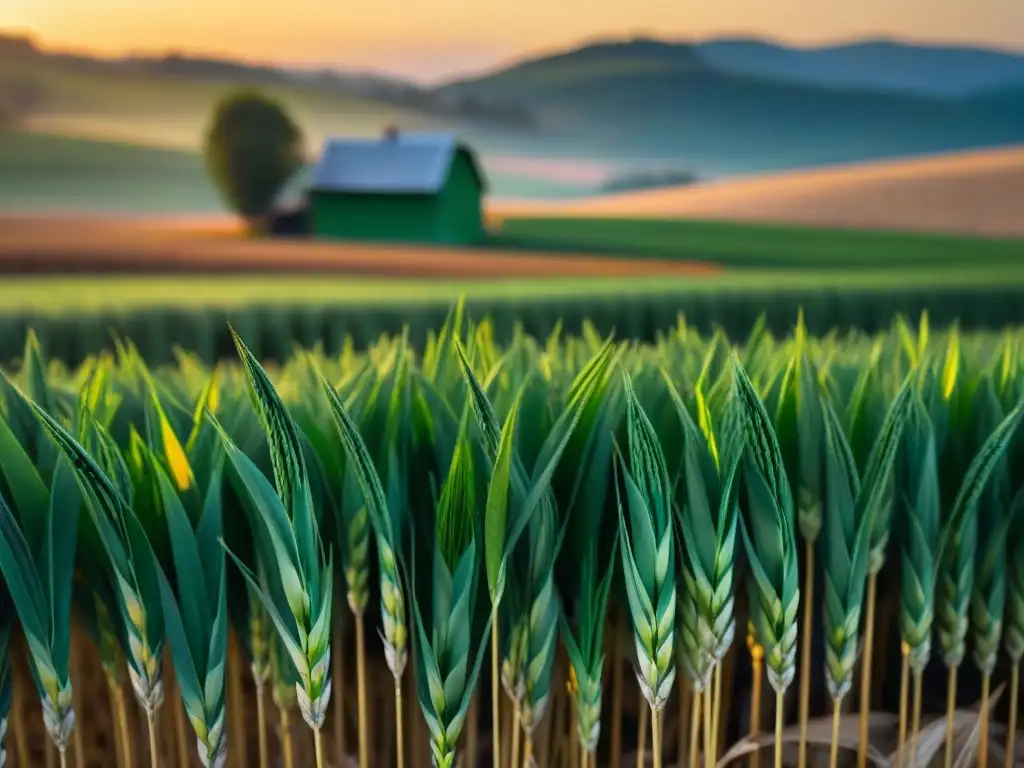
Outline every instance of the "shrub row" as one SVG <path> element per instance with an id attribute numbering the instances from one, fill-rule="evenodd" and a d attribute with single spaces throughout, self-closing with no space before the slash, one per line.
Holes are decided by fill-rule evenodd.
<path id="1" fill-rule="evenodd" d="M 509 339 L 517 322 L 530 334 L 544 337 L 560 323 L 567 332 L 577 331 L 585 317 L 591 319 L 602 334 L 615 329 L 617 337 L 649 342 L 683 315 L 688 324 L 702 331 L 718 326 L 734 337 L 743 337 L 762 313 L 770 331 L 785 334 L 802 306 L 811 333 L 853 329 L 872 333 L 888 327 L 897 313 L 915 317 L 925 310 L 938 326 L 956 322 L 966 329 L 992 330 L 1024 322 L 1024 287 L 987 288 L 888 288 L 841 290 L 748 290 L 651 294 L 629 293 L 613 296 L 473 301 L 470 296 L 466 306 L 475 318 L 491 317 L 498 342 Z M 239 308 L 183 308 L 155 307 L 137 311 L 58 315 L 30 311 L 0 316 L 0 365 L 19 358 L 27 329 L 33 327 L 51 355 L 71 365 L 112 346 L 114 336 L 131 338 L 154 365 L 172 360 L 174 346 L 189 348 L 207 362 L 232 356 L 234 351 L 227 329 L 228 321 L 242 333 L 260 359 L 281 360 L 291 353 L 295 344 L 310 346 L 320 342 L 328 352 L 338 349 L 347 337 L 360 349 L 384 334 L 395 334 L 408 325 L 412 346 L 421 348 L 429 331 L 440 327 L 450 307 L 447 300 L 414 304 L 350 305 L 255 305 Z"/>

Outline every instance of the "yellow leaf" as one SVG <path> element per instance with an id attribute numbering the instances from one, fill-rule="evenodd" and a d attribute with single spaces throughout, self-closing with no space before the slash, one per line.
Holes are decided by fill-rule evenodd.
<path id="1" fill-rule="evenodd" d="M 1000 389 L 1004 394 L 1007 390 L 1011 376 L 1016 367 L 1014 357 L 1013 338 L 1008 333 L 1004 338 L 1000 377 Z"/>
<path id="2" fill-rule="evenodd" d="M 922 349 L 920 338 L 915 341 L 913 331 L 904 317 L 901 315 L 897 317 L 897 328 L 904 351 L 910 362 L 911 366 L 916 366 L 920 356 L 919 350 Z M 926 333 L 926 327 L 922 330 Z"/>
<path id="3" fill-rule="evenodd" d="M 220 391 L 219 386 L 220 368 L 215 368 L 211 377 L 210 386 L 207 402 L 207 408 L 211 413 L 216 414 L 219 406 L 219 397 Z"/>
<path id="4" fill-rule="evenodd" d="M 704 435 L 717 468 L 719 465 L 719 457 L 711 420 L 711 415 L 702 388 L 698 386 L 696 390 L 696 398 L 698 413 L 698 424 Z"/>
<path id="5" fill-rule="evenodd" d="M 943 373 L 943 395 L 945 400 L 949 400 L 956 386 L 959 369 L 960 353 L 958 331 L 954 328 L 949 339 Z"/>
<path id="6" fill-rule="evenodd" d="M 918 358 L 923 358 L 926 350 L 929 338 L 929 323 L 927 310 L 923 310 L 921 317 L 918 341 Z"/>
<path id="7" fill-rule="evenodd" d="M 187 490 L 191 484 L 191 473 L 189 463 L 182 447 L 166 418 L 161 417 L 161 434 L 165 455 L 172 478 L 178 491 Z"/>

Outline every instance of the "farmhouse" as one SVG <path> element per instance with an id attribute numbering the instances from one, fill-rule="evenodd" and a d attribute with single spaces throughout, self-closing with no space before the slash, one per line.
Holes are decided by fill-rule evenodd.
<path id="1" fill-rule="evenodd" d="M 403 133 L 390 128 L 378 139 L 330 139 L 326 143 L 308 189 L 313 236 L 323 238 L 453 243 L 471 243 L 482 237 L 482 197 L 486 189 L 485 180 L 473 152 L 453 136 L 445 134 Z"/>

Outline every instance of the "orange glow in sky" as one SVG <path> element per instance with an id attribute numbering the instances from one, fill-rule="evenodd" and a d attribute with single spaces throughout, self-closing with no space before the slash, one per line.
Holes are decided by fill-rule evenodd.
<path id="1" fill-rule="evenodd" d="M 668 38 L 699 38 L 728 35 L 761 36 L 804 44 L 873 36 L 898 36 L 920 41 L 958 41 L 1024 49 L 1024 2 L 1017 0 L 702 0 L 368 0 L 88 0 L 0 0 L 0 30 L 29 31 L 50 47 L 86 48 L 105 53 L 174 49 L 293 64 L 317 64 L 375 69 L 430 80 L 470 69 L 487 68 L 519 54 L 564 46 L 591 37 L 642 34 Z"/>

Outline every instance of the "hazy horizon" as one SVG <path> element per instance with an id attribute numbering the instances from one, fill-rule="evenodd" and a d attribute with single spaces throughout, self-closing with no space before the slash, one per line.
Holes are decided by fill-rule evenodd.
<path id="1" fill-rule="evenodd" d="M 457 77 L 496 67 L 513 60 L 600 39 L 646 37 L 678 41 L 753 38 L 804 48 L 865 40 L 894 39 L 914 44 L 982 47 L 1024 53 L 1024 6 L 1017 0 L 946 0 L 941 15 L 929 0 L 904 0 L 895 8 L 886 0 L 867 0 L 855 6 L 826 7 L 806 0 L 730 0 L 700 8 L 666 7 L 664 0 L 632 0 L 628 7 L 613 0 L 566 0 L 554 6 L 534 0 L 482 7 L 460 0 L 441 0 L 411 6 L 407 0 L 381 0 L 356 14 L 311 0 L 292 0 L 285 13 L 271 0 L 249 0 L 245 22 L 225 0 L 183 0 L 160 10 L 128 0 L 100 0 L 83 6 L 66 0 L 7 0 L 0 12 L 0 30 L 29 35 L 46 48 L 113 56 L 178 52 L 294 67 L 324 67 L 377 73 L 426 82 Z"/>

